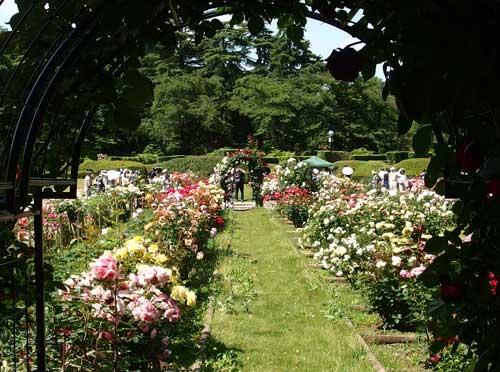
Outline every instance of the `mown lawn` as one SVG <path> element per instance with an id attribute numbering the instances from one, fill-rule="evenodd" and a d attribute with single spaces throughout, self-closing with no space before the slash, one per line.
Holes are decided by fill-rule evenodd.
<path id="1" fill-rule="evenodd" d="M 307 259 L 292 247 L 291 235 L 287 232 L 287 227 L 272 219 L 264 209 L 256 209 L 245 212 L 236 212 L 230 250 L 219 266 L 219 290 L 215 298 L 216 310 L 213 322 L 213 337 L 208 347 L 209 356 L 206 371 L 281 372 L 289 371 L 342 372 L 363 372 L 373 371 L 364 351 L 345 321 L 332 319 L 328 315 L 333 295 L 317 276 L 322 274 L 309 268 Z"/>

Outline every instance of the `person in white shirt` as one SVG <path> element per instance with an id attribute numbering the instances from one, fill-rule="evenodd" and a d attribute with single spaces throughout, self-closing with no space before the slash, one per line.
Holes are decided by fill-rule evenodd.
<path id="1" fill-rule="evenodd" d="M 405 169 L 403 168 L 402 167 L 399 171 L 398 183 L 398 187 L 399 191 L 404 191 L 406 190 L 408 185 L 408 181 L 407 177 L 405 173 Z"/>
<path id="2" fill-rule="evenodd" d="M 389 190 L 397 190 L 398 182 L 398 173 L 396 172 L 396 168 L 392 167 L 390 168 L 389 177 Z"/>
<path id="3" fill-rule="evenodd" d="M 86 175 L 83 182 L 83 193 L 87 199 L 90 195 L 92 183 L 91 173 L 90 172 L 86 174 Z"/>

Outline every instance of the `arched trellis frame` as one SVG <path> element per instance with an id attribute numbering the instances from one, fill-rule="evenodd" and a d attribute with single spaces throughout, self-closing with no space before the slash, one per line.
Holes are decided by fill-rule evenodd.
<path id="1" fill-rule="evenodd" d="M 220 184 L 223 190 L 227 192 L 231 189 L 230 186 L 233 181 L 233 171 L 238 165 L 245 164 L 248 166 L 249 175 L 248 180 L 252 186 L 253 197 L 259 205 L 262 201 L 262 197 L 260 193 L 263 180 L 263 176 L 265 163 L 261 155 L 257 150 L 239 149 L 229 153 L 227 153 L 220 167 Z"/>
<path id="2" fill-rule="evenodd" d="M 147 97 L 137 97 L 130 91 L 140 91 L 146 96 L 151 87 L 136 73 L 140 58 L 151 46 L 160 41 L 175 49 L 175 30 L 188 26 L 194 29 L 197 36 L 212 35 L 222 24 L 214 16 L 231 13 L 234 24 L 247 20 L 250 31 L 259 32 L 265 21 L 278 20 L 278 25 L 291 38 L 300 38 L 306 17 L 317 19 L 346 31 L 366 44 L 359 53 L 337 53 L 331 61 L 338 76 L 356 76 L 360 69 L 365 77 L 373 76 L 376 64 L 383 61 L 387 79 L 383 95 L 394 94 L 402 113 L 398 125 L 401 133 L 408 131 L 414 119 L 431 126 L 419 135 L 420 141 L 426 143 L 433 131 L 440 146 L 429 171 L 428 183 L 436 181 L 444 168 L 456 173 L 461 169 L 453 162 L 455 148 L 464 134 L 473 134 L 482 146 L 494 149 L 498 139 L 498 108 L 499 54 L 495 37 L 500 10 L 495 0 L 484 0 L 478 7 L 480 14 L 450 2 L 393 1 L 275 0 L 204 1 L 156 0 L 147 2 L 124 0 L 16 0 L 20 12 L 11 19 L 12 31 L 0 31 L 0 210 L 5 212 L 1 219 L 14 219 L 21 213 L 35 213 L 37 230 L 41 233 L 40 205 L 43 198 L 75 197 L 79 157 L 84 138 L 99 107 L 106 106 L 110 124 L 131 127 L 137 125 L 140 107 Z M 43 259 L 41 240 L 37 239 L 36 254 L 37 272 L 38 370 L 45 370 L 43 340 Z M 477 127 L 481 127 L 491 135 L 478 135 Z M 361 8 L 365 12 L 361 18 L 353 18 Z M 479 154 L 485 160 L 496 151 Z M 468 204 L 478 206 L 473 196 Z M 471 216 L 464 212 L 464 224 Z M 499 175 L 490 169 L 488 176 Z M 32 212 L 23 211 L 28 206 Z"/>
<path id="3" fill-rule="evenodd" d="M 214 33 L 220 22 L 207 20 L 223 14 L 234 13 L 234 7 L 214 8 L 215 4 L 210 3 L 191 8 L 184 14 L 182 7 L 158 1 L 146 5 L 141 2 L 121 4 L 128 12 L 118 19 L 111 20 L 119 4 L 94 1 L 62 0 L 50 1 L 28 0 L 18 2 L 19 12 L 10 20 L 11 30 L 2 32 L 0 40 L 0 62 L 6 66 L 0 77 L 1 134 L 0 210 L 4 211 L 2 219 L 13 221 L 21 215 L 26 215 L 25 208 L 31 209 L 28 213 L 35 216 L 35 230 L 36 338 L 36 362 L 38 370 L 45 370 L 44 258 L 42 243 L 43 223 L 41 213 L 43 199 L 75 198 L 80 154 L 86 136 L 99 106 L 106 105 L 114 117 L 137 116 L 141 105 L 136 103 L 142 99 L 129 94 L 138 87 L 149 91 L 148 86 L 137 72 L 138 60 L 147 50 L 148 46 L 162 40 L 169 44 L 175 44 L 175 30 L 191 25 L 200 36 Z M 307 9 L 309 16 L 318 19 L 321 15 Z M 14 328 L 14 355 L 16 345 Z M 334 24 L 341 27 L 340 23 L 333 20 Z M 128 79 L 131 73 L 136 79 Z"/>

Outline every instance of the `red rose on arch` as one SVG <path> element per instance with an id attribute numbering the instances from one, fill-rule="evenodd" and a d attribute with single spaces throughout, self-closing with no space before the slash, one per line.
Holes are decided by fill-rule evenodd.
<path id="1" fill-rule="evenodd" d="M 343 81 L 352 82 L 357 78 L 364 64 L 364 60 L 358 51 L 350 47 L 345 47 L 347 48 L 333 50 L 330 56 L 326 59 L 327 63 L 326 66 L 327 68 L 335 79 Z"/>
<path id="2" fill-rule="evenodd" d="M 457 149 L 457 162 L 461 165 L 464 170 L 468 172 L 472 172 L 476 171 L 480 168 L 481 164 L 481 152 L 479 144 L 475 140 L 470 137 L 465 137 L 459 145 Z"/>
<path id="3" fill-rule="evenodd" d="M 453 284 L 443 284 L 440 289 L 440 293 L 443 300 L 443 301 L 448 302 L 453 302 L 459 300 L 462 295 L 463 291 L 461 287 L 457 285 Z"/>
<path id="4" fill-rule="evenodd" d="M 500 195 L 500 179 L 495 179 L 487 182 L 487 190 L 488 196 L 489 198 Z"/>

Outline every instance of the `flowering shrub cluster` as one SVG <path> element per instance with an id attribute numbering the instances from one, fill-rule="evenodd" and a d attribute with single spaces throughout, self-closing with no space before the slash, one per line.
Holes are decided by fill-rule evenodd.
<path id="1" fill-rule="evenodd" d="M 322 176 L 326 175 L 326 173 L 307 167 L 305 163 L 301 162 L 298 163 L 294 158 L 289 158 L 285 167 L 279 166 L 279 165 L 275 167 L 275 172 L 265 177 L 262 185 L 261 192 L 265 200 L 273 200 L 277 197 L 276 193 L 281 193 L 290 188 L 296 188 L 305 189 L 311 192 L 313 192 L 317 190 Z"/>
<path id="2" fill-rule="evenodd" d="M 436 257 L 424 250 L 427 241 L 433 236 L 442 235 L 447 227 L 453 226 L 453 216 L 450 203 L 440 196 L 431 191 L 407 192 L 394 195 L 374 190 L 365 193 L 361 185 L 340 180 L 332 176 L 323 176 L 322 185 L 309 209 L 309 221 L 305 227 L 302 245 L 315 251 L 315 257 L 323 268 L 329 270 L 337 276 L 343 276 L 365 288 L 374 307 L 380 314 L 386 326 L 402 329 L 412 329 L 423 324 L 425 313 L 425 307 L 432 297 L 432 292 L 416 280 Z"/>
<path id="3" fill-rule="evenodd" d="M 276 193 L 272 194 L 277 202 L 277 211 L 288 218 L 292 222 L 295 227 L 303 227 L 308 219 L 308 210 L 311 199 L 311 194 L 307 189 L 303 189 L 296 187 L 292 188 L 288 188 L 282 193 Z"/>
<path id="4" fill-rule="evenodd" d="M 222 215 L 223 189 L 205 182 L 196 183 L 189 175 L 175 173 L 172 177 L 172 188 L 160 193 L 158 185 L 144 185 L 110 189 L 101 194 L 75 200 L 47 202 L 43 205 L 44 245 L 47 249 L 46 279 L 47 297 L 47 361 L 49 369 L 74 370 L 128 370 L 133 371 L 162 370 L 173 365 L 178 357 L 168 358 L 170 352 L 189 347 L 187 328 L 197 333 L 196 314 L 183 314 L 197 303 L 195 292 L 184 285 L 181 279 L 191 278 L 190 284 L 203 294 L 204 259 L 210 238 L 215 236 L 226 225 Z M 24 261 L 15 260 L 15 273 L 27 273 L 28 277 L 19 279 L 20 286 L 10 286 L 20 296 L 24 296 L 24 287 L 32 293 L 32 264 L 26 265 L 32 259 L 33 223 L 32 218 L 20 218 L 11 236 L 17 238 L 9 252 L 16 257 L 27 257 Z M 60 290 L 56 292 L 50 262 L 59 269 L 54 274 L 62 283 Z M 11 280 L 12 268 L 1 265 L 0 277 Z M 14 355 L 3 347 L 11 344 L 0 344 L 7 356 Z M 28 340 L 20 340 L 18 344 L 28 344 Z M 90 268 L 76 276 L 85 266 Z M 61 255 L 64 263 L 58 263 Z M 25 355 L 23 348 L 19 353 Z"/>
<path id="5" fill-rule="evenodd" d="M 169 325 L 176 322 L 181 314 L 181 307 L 192 306 L 197 302 L 195 294 L 183 286 L 179 285 L 176 271 L 164 267 L 138 264 L 135 271 L 128 273 L 112 253 L 106 252 L 90 265 L 90 271 L 78 275 L 73 275 L 64 282 L 65 290 L 59 290 L 60 298 L 68 304 L 62 306 L 67 321 L 77 314 L 84 313 L 94 320 L 86 324 L 93 332 L 85 333 L 85 337 L 94 339 L 92 343 L 99 343 L 99 337 L 111 342 L 100 346 L 101 352 L 111 348 L 116 348 L 116 343 L 147 344 L 149 358 L 162 360 L 169 356 L 171 352 L 167 347 L 170 341 L 168 334 Z M 73 350 L 73 345 L 78 345 L 76 332 L 70 345 L 65 351 L 65 359 L 68 364 L 74 358 L 80 358 L 78 347 Z M 70 304 L 75 302 L 79 312 L 75 312 L 74 304 Z"/>
<path id="6" fill-rule="evenodd" d="M 152 203 L 154 218 L 145 226 L 145 230 L 158 245 L 162 248 L 162 252 L 167 256 L 165 261 L 182 269 L 188 269 L 190 260 L 203 258 L 203 248 L 208 240 L 224 227 L 224 220 L 220 215 L 222 211 L 222 204 L 224 197 L 224 191 L 217 186 L 200 182 L 184 188 L 172 188 L 163 193 L 158 194 Z"/>

